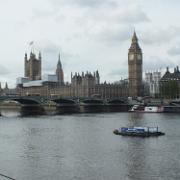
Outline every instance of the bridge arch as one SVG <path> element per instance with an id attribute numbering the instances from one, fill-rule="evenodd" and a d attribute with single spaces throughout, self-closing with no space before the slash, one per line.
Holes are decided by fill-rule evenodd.
<path id="1" fill-rule="evenodd" d="M 60 99 L 54 99 L 50 100 L 53 101 L 58 104 L 76 104 L 76 102 L 74 100 L 70 99 L 58 98 Z"/>
<path id="2" fill-rule="evenodd" d="M 3 102 L 8 101 L 14 101 L 24 105 L 26 104 L 27 105 L 36 105 L 41 104 L 39 102 L 33 99 L 18 98 L 8 98 L 3 100 L 5 101 Z"/>
<path id="3" fill-rule="evenodd" d="M 125 104 L 127 102 L 125 100 L 119 99 L 112 99 L 114 100 L 110 100 L 109 99 L 108 104 Z"/>
<path id="4" fill-rule="evenodd" d="M 90 104 L 103 104 L 104 103 L 103 100 L 97 99 L 87 99 L 83 101 L 83 103 Z"/>

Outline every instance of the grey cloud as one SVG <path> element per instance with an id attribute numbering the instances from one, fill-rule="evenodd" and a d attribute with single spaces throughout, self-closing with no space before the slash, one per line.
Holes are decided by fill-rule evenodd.
<path id="1" fill-rule="evenodd" d="M 73 28 L 71 31 L 72 35 L 74 30 L 79 32 L 74 35 L 68 38 L 70 39 L 80 38 L 86 36 L 86 38 L 94 38 L 94 40 L 108 42 L 108 44 L 115 44 L 119 42 L 126 41 L 129 37 L 129 29 L 133 30 L 135 25 L 140 23 L 149 22 L 150 20 L 145 12 L 136 4 L 131 5 L 131 3 L 126 7 L 121 1 L 121 4 L 117 3 L 119 1 L 105 0 L 66 0 L 66 2 L 72 8 L 72 4 L 78 4 L 84 6 L 84 5 L 89 6 L 104 4 L 110 4 L 113 6 L 102 6 L 98 8 L 89 9 L 85 11 L 80 8 L 75 9 L 76 14 L 72 14 L 67 12 L 66 10 L 62 12 L 62 16 L 69 17 L 66 22 L 60 18 L 59 20 L 58 15 L 55 19 L 57 23 L 64 22 L 64 26 L 71 24 Z M 65 1 L 54 0 L 51 2 L 57 3 L 56 7 L 60 4 L 65 2 Z M 71 18 L 71 22 L 67 21 L 70 20 Z M 123 4 L 123 6 L 120 5 Z"/>
<path id="2" fill-rule="evenodd" d="M 81 23 L 79 23 L 85 25 L 82 23 L 86 22 L 86 30 L 89 34 L 90 35 L 94 37 L 99 41 L 104 41 L 110 43 L 108 44 L 113 44 L 120 43 L 120 42 L 128 40 L 130 36 L 129 31 L 134 29 L 134 28 L 137 24 L 142 23 L 150 22 L 150 20 L 145 12 L 141 11 L 143 10 L 137 6 L 125 7 L 118 6 L 116 7 L 110 8 L 108 7 L 97 10 L 95 9 L 92 14 L 88 15 L 87 14 L 87 19 L 85 22 L 84 18 L 81 18 Z"/>
<path id="3" fill-rule="evenodd" d="M 121 77 L 127 77 L 128 73 L 127 67 L 120 67 L 122 68 L 114 69 L 110 72 L 107 74 L 112 77 L 117 76 L 118 76 L 120 80 Z"/>
<path id="4" fill-rule="evenodd" d="M 2 65 L 0 65 L 0 75 L 5 75 L 9 73 L 9 70 L 5 67 Z"/>
<path id="5" fill-rule="evenodd" d="M 40 19 L 45 19 L 47 20 L 48 18 L 52 20 L 54 19 L 55 21 L 59 21 L 57 20 L 61 21 L 66 19 L 66 15 L 62 13 L 60 7 L 62 6 L 58 7 L 54 6 L 55 7 L 50 7 L 46 9 L 37 8 L 33 9 L 33 13 L 31 19 L 33 21 L 42 20 Z"/>
<path id="6" fill-rule="evenodd" d="M 115 29 L 109 30 L 111 29 L 108 29 L 103 32 L 98 34 L 97 38 L 101 41 L 103 41 L 108 42 L 106 43 L 113 45 L 111 44 L 123 43 L 121 42 L 125 41 L 129 39 L 129 32 L 127 31 L 123 31 L 119 29 L 120 30 Z"/>
<path id="7" fill-rule="evenodd" d="M 97 9 L 94 9 L 88 17 L 93 19 L 99 23 L 100 22 L 107 23 L 110 25 L 113 23 L 121 25 L 122 25 L 123 22 L 123 25 L 127 24 L 134 25 L 141 23 L 148 22 L 150 22 L 150 20 L 148 16 L 139 6 L 135 5 L 131 6 L 132 5 L 123 7 L 119 5 L 110 7 L 108 6 Z"/>
<path id="8" fill-rule="evenodd" d="M 60 50 L 60 46 L 57 44 L 49 40 L 41 40 L 37 43 L 39 44 L 37 45 L 42 52 L 46 54 L 58 54 Z"/>
<path id="9" fill-rule="evenodd" d="M 57 46 L 53 46 L 55 47 L 49 45 L 49 46 L 44 47 L 42 50 L 42 52 L 46 53 L 50 54 L 48 53 L 53 53 L 57 54 L 59 52 L 59 48 Z"/>
<path id="10" fill-rule="evenodd" d="M 63 65 L 63 68 L 65 68 L 69 62 L 73 62 L 74 59 L 78 59 L 79 58 L 78 54 L 74 54 L 67 52 L 61 48 L 61 46 L 54 42 L 47 40 L 41 40 L 38 44 L 40 51 L 41 49 L 42 55 L 42 63 L 43 71 L 46 73 L 50 73 L 50 72 L 54 73 L 56 68 L 56 65 L 58 61 L 59 52 L 60 53 L 62 65 Z"/>
<path id="11" fill-rule="evenodd" d="M 142 71 L 152 70 L 156 70 L 166 68 L 167 66 L 172 67 L 176 66 L 173 61 L 170 60 L 166 58 L 163 59 L 156 56 L 152 56 L 148 57 L 145 61 L 144 59 L 143 69 L 145 69 Z"/>
<path id="12" fill-rule="evenodd" d="M 46 9 L 47 10 L 41 9 L 34 9 L 33 11 L 33 15 L 31 19 L 34 20 L 35 20 L 43 18 L 47 18 L 55 14 L 55 11 Z"/>
<path id="13" fill-rule="evenodd" d="M 173 56 L 180 55 L 180 46 L 178 45 L 179 46 L 171 47 L 167 52 L 168 54 Z"/>
<path id="14" fill-rule="evenodd" d="M 87 6 L 94 6 L 102 4 L 106 3 L 105 2 L 105 0 L 69 0 L 70 3 L 73 3 L 78 5 Z"/>
<path id="15" fill-rule="evenodd" d="M 54 8 L 57 9 L 57 7 L 63 4 L 63 5 L 67 5 L 73 9 L 73 5 L 78 5 L 79 9 L 79 11 L 82 11 L 84 16 L 82 19 L 85 22 L 90 19 L 92 19 L 96 21 L 112 23 L 111 22 L 119 23 L 123 23 L 128 24 L 126 23 L 135 24 L 145 22 L 149 22 L 150 20 L 146 13 L 143 11 L 141 7 L 136 4 L 138 3 L 132 3 L 131 1 L 128 3 L 124 3 L 124 1 L 119 2 L 118 0 L 68 0 L 64 1 L 54 0 L 50 0 L 51 3 L 54 3 Z M 88 9 L 84 12 L 81 8 L 84 7 L 91 7 L 91 9 Z M 96 7 L 99 6 L 98 8 Z"/>
<path id="16" fill-rule="evenodd" d="M 63 4 L 71 6 L 74 5 L 85 7 L 96 7 L 101 5 L 106 4 L 114 6 L 116 4 L 115 1 L 111 0 L 60 0 L 62 1 L 58 0 L 49 0 L 50 2 L 55 4 L 58 5 Z"/>
<path id="17" fill-rule="evenodd" d="M 110 45 L 118 45 L 118 46 L 123 42 L 130 39 L 130 33 L 129 29 L 133 29 L 132 27 L 126 26 L 120 26 L 116 27 L 110 26 L 112 27 L 106 27 L 101 29 L 101 31 L 94 33 L 91 34 L 92 37 L 96 40 L 104 42 Z"/>
<path id="18" fill-rule="evenodd" d="M 143 43 L 152 45 L 153 44 L 157 44 L 168 43 L 174 39 L 177 38 L 179 38 L 180 31 L 180 27 L 170 27 L 166 29 L 165 29 L 147 30 L 149 31 L 143 32 L 142 33 L 142 39 Z"/>
<path id="19" fill-rule="evenodd" d="M 137 6 L 131 9 L 127 9 L 121 12 L 120 10 L 120 12 L 117 16 L 117 20 L 120 22 L 128 23 L 133 24 L 141 23 L 146 22 L 150 22 L 150 20 L 145 12 L 143 12 L 141 8 L 138 8 Z"/>
<path id="20" fill-rule="evenodd" d="M 110 83 L 115 82 L 117 82 L 123 79 L 127 79 L 128 75 L 127 72 L 124 74 L 120 73 L 120 72 L 116 74 L 112 74 L 107 72 L 106 73 L 102 72 L 100 72 L 101 80 L 101 82 L 105 82 L 106 80 L 107 83 L 112 82 Z"/>

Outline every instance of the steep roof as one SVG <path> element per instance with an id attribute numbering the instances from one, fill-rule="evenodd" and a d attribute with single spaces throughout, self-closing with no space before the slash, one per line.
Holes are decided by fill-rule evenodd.
<path id="1" fill-rule="evenodd" d="M 167 66 L 167 69 L 165 73 L 161 79 L 161 81 L 176 80 L 180 81 L 180 72 L 178 66 L 176 67 L 178 68 L 174 68 L 174 72 L 172 73 L 169 72 L 169 68 Z"/>
<path id="2" fill-rule="evenodd" d="M 138 39 L 135 31 L 134 31 L 132 39 L 131 46 L 130 45 L 129 51 L 141 51 L 141 49 L 138 43 Z"/>

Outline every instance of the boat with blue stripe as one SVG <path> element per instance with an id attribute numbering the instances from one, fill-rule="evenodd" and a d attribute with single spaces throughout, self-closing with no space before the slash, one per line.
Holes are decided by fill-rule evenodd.
<path id="1" fill-rule="evenodd" d="M 158 136 L 165 135 L 165 133 L 158 130 L 158 127 L 122 127 L 118 129 L 116 129 L 112 132 L 117 135 L 128 136 L 136 136 L 143 137 Z"/>

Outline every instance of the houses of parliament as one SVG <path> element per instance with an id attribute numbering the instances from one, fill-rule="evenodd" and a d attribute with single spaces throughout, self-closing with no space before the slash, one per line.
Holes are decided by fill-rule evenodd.
<path id="1" fill-rule="evenodd" d="M 98 71 L 92 72 L 71 73 L 71 83 L 64 83 L 64 75 L 63 68 L 61 62 L 60 54 L 59 54 L 56 68 L 54 74 L 46 75 L 42 76 L 41 68 L 42 60 L 41 54 L 40 52 L 37 57 L 35 53 L 31 52 L 29 58 L 27 54 L 25 54 L 24 61 L 24 77 L 17 78 L 17 93 L 22 96 L 29 95 L 37 95 L 51 97 L 51 96 L 66 97 L 91 98 L 95 97 L 105 99 L 110 99 L 124 97 L 137 97 L 143 95 L 142 80 L 142 52 L 140 47 L 138 43 L 138 39 L 134 31 L 131 44 L 128 53 L 128 72 L 129 76 L 127 80 L 122 80 L 116 83 L 112 83 L 100 82 L 100 75 Z"/>

